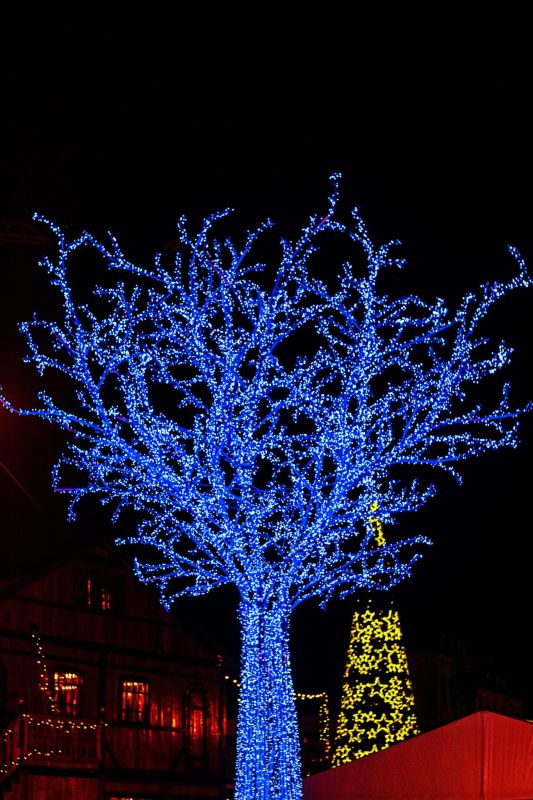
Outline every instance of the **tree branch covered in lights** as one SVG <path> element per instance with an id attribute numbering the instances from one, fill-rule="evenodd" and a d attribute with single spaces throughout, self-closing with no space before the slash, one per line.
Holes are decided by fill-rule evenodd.
<path id="1" fill-rule="evenodd" d="M 238 587 L 243 644 L 237 774 L 237 798 L 299 798 L 298 739 L 288 652 L 288 624 L 293 608 L 312 597 L 324 604 L 336 593 L 345 596 L 360 588 L 388 588 L 410 573 L 425 538 L 416 535 L 377 547 L 367 512 L 377 498 L 383 524 L 424 505 L 433 492 L 426 466 L 458 476 L 462 460 L 517 442 L 518 412 L 509 406 L 506 387 L 499 402 L 487 408 L 471 399 L 470 388 L 508 363 L 510 352 L 502 343 L 494 347 L 475 331 L 495 301 L 514 288 L 532 284 L 518 252 L 511 248 L 519 273 L 507 283 L 488 284 L 465 296 L 455 311 L 449 312 L 441 299 L 429 303 L 415 296 L 393 298 L 382 289 L 387 270 L 404 266 L 392 253 L 394 243 L 375 247 L 356 209 L 349 224 L 336 220 L 337 175 L 326 212 L 313 217 L 295 240 L 281 240 L 279 265 L 275 270 L 253 261 L 259 239 L 268 236 L 269 222 L 238 240 L 221 235 L 228 211 L 208 217 L 197 235 L 190 234 L 185 218 L 179 221 L 180 248 L 172 265 L 158 254 L 152 267 L 138 268 L 122 252 L 114 237 L 103 243 L 87 233 L 70 242 L 56 225 L 48 223 L 58 238 L 59 256 L 42 262 L 64 305 L 59 321 L 32 320 L 22 326 L 39 373 L 58 372 L 75 388 L 75 402 L 66 401 L 64 392 L 42 391 L 39 407 L 25 412 L 55 423 L 68 431 L 70 444 L 54 472 L 54 488 L 71 496 L 71 514 L 82 497 L 93 494 L 111 506 L 114 519 L 127 507 L 138 513 L 138 528 L 126 541 L 139 548 L 135 568 L 141 580 L 157 585 L 167 608 L 179 596 L 203 594 L 226 583 Z M 352 242 L 358 265 L 346 262 L 335 287 L 313 276 L 314 259 L 324 237 Z M 83 251 L 101 261 L 103 281 L 87 302 L 80 300 L 68 269 Z M 313 343 L 300 351 L 303 338 Z"/>

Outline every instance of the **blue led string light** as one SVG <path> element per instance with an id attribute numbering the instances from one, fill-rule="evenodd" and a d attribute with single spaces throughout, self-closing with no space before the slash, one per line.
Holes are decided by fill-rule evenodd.
<path id="1" fill-rule="evenodd" d="M 41 262 L 63 301 L 61 321 L 33 320 L 22 325 L 38 373 L 58 371 L 75 386 L 75 400 L 69 404 L 62 392 L 42 391 L 38 408 L 23 412 L 54 422 L 69 432 L 70 441 L 53 474 L 54 488 L 71 496 L 70 515 L 85 495 L 94 495 L 112 507 L 114 520 L 128 507 L 138 514 L 138 528 L 125 542 L 137 547 L 135 570 L 140 580 L 158 585 L 165 607 L 183 595 L 200 595 L 227 583 L 239 589 L 242 647 L 236 800 L 297 800 L 301 795 L 298 741 L 289 655 L 289 622 L 295 606 L 313 597 L 325 604 L 336 592 L 344 597 L 361 587 L 385 589 L 409 574 L 425 539 L 419 535 L 378 546 L 367 516 L 370 503 L 379 496 L 381 521 L 389 526 L 400 513 L 422 508 L 434 491 L 424 477 L 397 482 L 389 476 L 401 466 L 439 468 L 457 476 L 461 460 L 517 442 L 518 411 L 510 409 L 505 388 L 501 402 L 487 409 L 469 401 L 468 388 L 507 364 L 510 352 L 502 343 L 493 349 L 474 332 L 494 302 L 512 289 L 532 284 L 518 252 L 510 248 L 520 268 L 514 280 L 483 286 L 477 294 L 467 294 L 455 312 L 449 312 L 441 299 L 429 304 L 414 296 L 394 298 L 377 289 L 384 270 L 404 264 L 390 255 L 392 244 L 375 248 L 357 211 L 348 225 L 335 220 L 338 176 L 334 175 L 327 213 L 313 217 L 295 241 L 282 240 L 279 265 L 274 274 L 252 260 L 255 243 L 272 225 L 268 222 L 239 242 L 214 236 L 228 212 L 210 216 L 193 238 L 183 218 L 179 223 L 180 249 L 171 267 L 158 254 L 151 269 L 131 264 L 113 237 L 103 244 L 88 233 L 68 242 L 60 228 L 48 222 L 58 241 L 58 257 Z M 346 263 L 336 289 L 312 277 L 308 266 L 324 235 L 351 241 L 367 262 L 363 272 Z M 66 270 L 81 249 L 100 257 L 107 282 L 83 305 Z M 314 354 L 303 353 L 295 360 L 283 355 L 283 345 L 294 348 L 298 333 L 313 330 L 319 346 Z"/>

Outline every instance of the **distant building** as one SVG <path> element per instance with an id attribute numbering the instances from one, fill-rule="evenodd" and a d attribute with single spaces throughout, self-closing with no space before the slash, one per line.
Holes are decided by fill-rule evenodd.
<path id="1" fill-rule="evenodd" d="M 225 687 L 220 660 L 214 652 L 180 627 L 107 547 L 100 547 L 87 556 L 23 576 L 0 578 L 0 797 L 6 800 L 154 800 L 158 798 L 226 798 L 224 787 Z"/>
<path id="2" fill-rule="evenodd" d="M 453 653 L 415 652 L 408 655 L 409 665 L 414 691 L 418 719 L 422 731 L 430 730 L 478 711 L 492 711 L 512 717 L 523 718 L 524 712 L 524 701 L 514 695 L 508 688 L 506 679 L 494 669 L 490 669 L 482 659 L 472 659 L 459 652 Z"/>

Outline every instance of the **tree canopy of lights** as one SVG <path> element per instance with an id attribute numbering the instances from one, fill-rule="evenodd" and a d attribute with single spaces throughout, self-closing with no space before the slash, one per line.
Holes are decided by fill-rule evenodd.
<path id="1" fill-rule="evenodd" d="M 403 643 L 399 614 L 388 595 L 383 603 L 376 604 L 371 601 L 364 603 L 354 612 L 342 689 L 341 704 L 331 765 L 337 766 L 385 748 L 419 732 L 415 711 L 415 700 L 408 670 L 407 656 Z M 377 516 L 370 516 L 369 523 L 375 532 L 375 542 L 380 547 L 385 545 L 385 539 L 381 522 Z M 378 506 L 377 501 L 371 505 L 371 512 L 377 512 Z"/>
<path id="2" fill-rule="evenodd" d="M 36 407 L 24 411 L 65 428 L 69 442 L 52 476 L 55 489 L 71 496 L 71 514 L 83 497 L 93 494 L 109 506 L 115 519 L 127 508 L 137 521 L 125 541 L 136 548 L 135 572 L 140 579 L 158 587 L 165 607 L 184 595 L 201 595 L 229 583 L 238 589 L 242 647 L 236 777 L 236 800 L 294 800 L 302 795 L 297 726 L 289 653 L 289 620 L 296 606 L 314 597 L 323 605 L 336 593 L 343 597 L 359 589 L 388 588 L 409 574 L 425 539 L 418 534 L 376 546 L 367 508 L 378 499 L 383 525 L 423 506 L 434 492 L 427 472 L 432 468 L 457 476 L 463 460 L 517 442 L 518 411 L 508 402 L 508 389 L 486 406 L 468 391 L 507 364 L 511 351 L 503 344 L 491 345 L 476 329 L 494 303 L 512 289 L 532 282 L 516 249 L 510 250 L 519 267 L 509 282 L 487 284 L 467 294 L 451 312 L 442 301 L 387 294 L 387 273 L 404 265 L 394 254 L 395 243 L 374 245 L 357 209 L 343 222 L 338 213 L 338 179 L 333 175 L 328 208 L 311 219 L 293 239 L 280 238 L 274 264 L 257 263 L 255 253 L 275 236 L 270 221 L 251 232 L 229 236 L 227 211 L 209 216 L 194 235 L 184 217 L 178 223 L 180 247 L 174 260 L 158 254 L 152 266 L 139 266 L 129 260 L 111 235 L 102 242 L 86 232 L 70 241 L 56 224 L 48 223 L 57 237 L 58 253 L 41 261 L 63 306 L 54 319 L 24 322 L 31 360 L 42 376 L 60 372 L 61 383 L 49 379 Z M 315 267 L 324 244 L 354 254 L 339 263 L 337 282 L 320 278 Z M 92 259 L 96 288 L 87 295 L 76 267 Z"/>

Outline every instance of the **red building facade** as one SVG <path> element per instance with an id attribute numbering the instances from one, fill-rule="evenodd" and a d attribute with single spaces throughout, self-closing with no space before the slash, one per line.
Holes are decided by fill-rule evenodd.
<path id="1" fill-rule="evenodd" d="M 111 552 L 103 547 L 85 557 L 17 579 L 4 581 L 0 596 L 0 797 L 6 800 L 150 800 L 179 797 L 212 798 L 224 797 L 225 686 L 219 656 L 180 627 Z"/>

